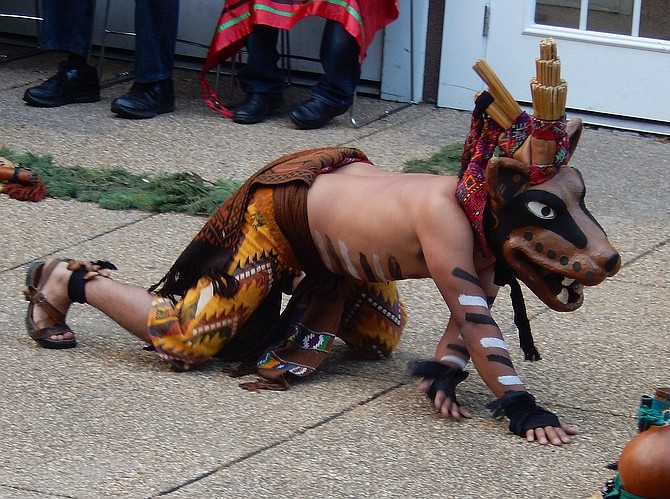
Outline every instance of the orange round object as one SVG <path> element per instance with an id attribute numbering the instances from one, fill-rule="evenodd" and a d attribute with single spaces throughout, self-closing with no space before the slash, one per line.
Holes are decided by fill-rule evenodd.
<path id="1" fill-rule="evenodd" d="M 658 426 L 652 425 L 645 431 L 637 435 L 625 446 L 618 462 L 619 479 L 624 490 L 631 494 L 648 499 L 670 499 L 670 425 Z"/>

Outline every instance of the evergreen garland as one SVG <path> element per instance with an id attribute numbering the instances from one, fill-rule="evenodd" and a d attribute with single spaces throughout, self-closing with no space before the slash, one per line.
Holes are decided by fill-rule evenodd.
<path id="1" fill-rule="evenodd" d="M 241 184 L 230 180 L 220 179 L 212 184 L 193 172 L 163 173 L 152 175 L 137 175 L 120 168 L 87 168 L 80 166 L 62 166 L 55 164 L 51 155 L 38 156 L 27 152 L 17 153 L 1 146 L 0 155 L 17 164 L 34 171 L 45 184 L 48 197 L 67 200 L 74 199 L 79 201 L 96 203 L 103 208 L 113 210 L 128 210 L 133 209 L 158 213 L 173 212 L 207 216 L 213 214 L 220 206 Z M 456 143 L 445 146 L 429 159 L 408 161 L 403 171 L 410 173 L 429 173 L 443 175 L 453 175 L 459 172 L 463 144 Z"/>
<path id="2" fill-rule="evenodd" d="M 59 199 L 75 199 L 80 201 L 97 203 L 102 208 L 114 210 L 123 210 L 134 209 L 159 213 L 170 212 L 179 212 L 194 215 L 210 215 L 241 185 L 228 180 L 218 180 L 212 184 L 193 172 L 161 173 L 151 176 L 134 174 L 119 168 L 86 168 L 79 166 L 66 167 L 55 164 L 51 156 L 38 156 L 27 152 L 17 153 L 3 147 L 0 151 L 0 155 L 11 161 L 35 172 L 46 186 L 47 196 Z"/>
<path id="3" fill-rule="evenodd" d="M 461 158 L 463 151 L 463 143 L 453 143 L 442 147 L 439 151 L 429 158 L 425 159 L 411 160 L 407 162 L 403 172 L 410 173 L 427 173 L 439 175 L 457 175 L 461 168 Z"/>

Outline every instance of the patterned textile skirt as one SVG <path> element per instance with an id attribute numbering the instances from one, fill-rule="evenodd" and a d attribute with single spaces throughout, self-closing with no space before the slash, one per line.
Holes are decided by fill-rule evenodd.
<path id="1" fill-rule="evenodd" d="M 166 297 L 155 295 L 148 321 L 149 336 L 157 353 L 177 370 L 186 370 L 202 363 L 225 350 L 226 344 L 239 333 L 256 310 L 285 277 L 291 278 L 301 269 L 288 242 L 277 225 L 273 203 L 273 191 L 282 187 L 260 187 L 250 197 L 245 214 L 238 247 L 229 264 L 228 273 L 238 281 L 237 292 L 229 298 L 214 294 L 211 279 L 204 276 L 176 303 Z M 399 296 L 395 282 L 368 283 L 341 276 L 332 276 L 329 283 L 335 290 L 336 300 L 325 300 L 317 293 L 304 293 L 295 307 L 291 307 L 289 320 L 279 342 L 258 345 L 258 351 L 264 351 L 258 359 L 257 365 L 261 374 L 266 370 L 303 376 L 316 369 L 330 349 L 335 337 L 340 337 L 363 358 L 385 358 L 397 347 L 407 319 L 405 308 Z M 319 322 L 322 317 L 335 316 L 335 321 Z M 266 342 L 268 335 L 262 335 L 256 342 Z"/>

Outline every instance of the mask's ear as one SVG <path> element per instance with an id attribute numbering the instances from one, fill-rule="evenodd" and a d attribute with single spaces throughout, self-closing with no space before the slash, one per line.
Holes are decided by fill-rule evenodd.
<path id="1" fill-rule="evenodd" d="M 583 125 L 582 120 L 578 118 L 574 118 L 567 121 L 566 128 L 566 132 L 569 140 L 569 144 L 570 152 L 573 154 L 577 146 L 582 133 Z"/>
<path id="2" fill-rule="evenodd" d="M 505 204 L 515 196 L 527 190 L 530 184 L 528 166 L 514 159 L 505 157 L 493 157 L 488 161 L 486 171 L 486 177 L 485 177 L 490 199 L 490 203 L 493 210 L 499 210 L 503 208 Z"/>

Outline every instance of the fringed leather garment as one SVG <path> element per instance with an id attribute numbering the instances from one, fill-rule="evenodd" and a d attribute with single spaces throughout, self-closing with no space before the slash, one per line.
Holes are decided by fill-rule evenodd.
<path id="1" fill-rule="evenodd" d="M 257 186 L 276 186 L 297 182 L 309 187 L 319 173 L 324 173 L 356 161 L 369 162 L 368 158 L 360 151 L 354 148 L 335 147 L 314 149 L 286 155 L 268 164 L 251 176 L 219 209 L 207 222 L 178 258 L 165 276 L 148 290 L 167 297 L 183 296 L 187 290 L 195 285 L 200 277 L 206 276 L 212 280 L 215 293 L 225 296 L 232 296 L 236 289 L 236 280 L 226 273 L 228 263 L 239 239 L 239 230 L 252 189 Z"/>

